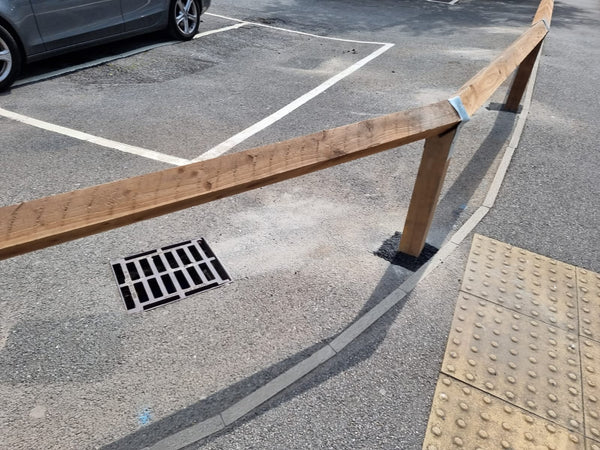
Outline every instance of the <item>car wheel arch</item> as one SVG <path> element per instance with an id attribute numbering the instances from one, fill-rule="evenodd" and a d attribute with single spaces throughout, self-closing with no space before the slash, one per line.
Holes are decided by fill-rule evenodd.
<path id="1" fill-rule="evenodd" d="M 0 16 L 0 25 L 10 33 L 18 47 L 25 62 L 27 60 L 28 56 L 20 36 L 13 24 L 7 20 L 2 16 Z"/>

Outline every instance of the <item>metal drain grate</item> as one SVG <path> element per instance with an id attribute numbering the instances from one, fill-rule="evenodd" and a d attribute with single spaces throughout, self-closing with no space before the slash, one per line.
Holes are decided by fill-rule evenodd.
<path id="1" fill-rule="evenodd" d="M 133 312 L 151 309 L 183 298 L 199 292 L 218 287 L 231 281 L 230 277 L 205 240 L 202 238 L 198 240 L 183 242 L 116 260 L 110 262 L 123 300 L 128 311 Z"/>

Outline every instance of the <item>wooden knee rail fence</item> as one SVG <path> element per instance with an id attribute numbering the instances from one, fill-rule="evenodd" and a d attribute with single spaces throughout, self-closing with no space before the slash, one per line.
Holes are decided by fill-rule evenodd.
<path id="1" fill-rule="evenodd" d="M 433 216 L 450 158 L 450 149 L 461 118 L 450 102 L 444 101 L 422 107 L 392 114 L 196 163 L 0 208 L 0 260 L 197 205 L 302 175 L 423 139 L 425 147 L 409 208 L 399 251 L 416 256 L 422 251 Z M 519 67 L 507 99 L 506 108 L 513 111 L 517 109 L 542 42 L 548 31 L 553 9 L 553 0 L 541 0 L 532 25 L 499 56 L 464 85 L 457 94 L 469 116 L 482 106 L 515 69 Z"/>

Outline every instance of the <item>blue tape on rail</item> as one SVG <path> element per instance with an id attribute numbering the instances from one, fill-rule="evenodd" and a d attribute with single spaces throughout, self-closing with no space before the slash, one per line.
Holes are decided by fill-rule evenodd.
<path id="1" fill-rule="evenodd" d="M 550 28 L 549 24 L 546 19 L 541 19 L 541 20 L 545 26 L 548 32 L 550 29 Z"/>
<path id="2" fill-rule="evenodd" d="M 449 102 L 456 111 L 458 114 L 461 120 L 461 122 L 466 122 L 470 120 L 470 117 L 465 108 L 459 95 L 455 97 L 451 98 L 448 100 Z"/>
<path id="3" fill-rule="evenodd" d="M 465 108 L 459 95 L 448 100 L 451 105 L 455 110 L 459 116 L 461 120 L 457 127 L 457 132 L 462 126 L 465 122 L 470 121 L 470 117 Z M 455 135 L 449 151 L 448 158 L 449 159 L 451 158 L 454 152 L 455 143 L 457 134 Z"/>

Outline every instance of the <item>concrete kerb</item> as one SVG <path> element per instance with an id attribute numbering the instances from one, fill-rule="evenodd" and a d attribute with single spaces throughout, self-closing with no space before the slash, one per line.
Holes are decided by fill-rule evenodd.
<path id="1" fill-rule="evenodd" d="M 325 346 L 274 379 L 225 410 L 221 414 L 225 425 L 230 425 L 250 412 L 292 384 L 297 381 L 328 360 L 336 354 L 335 350 L 329 345 Z"/>
<path id="2" fill-rule="evenodd" d="M 523 102 L 523 107 L 516 124 L 507 148 L 498 168 L 483 204 L 484 207 L 491 208 L 494 204 L 514 153 L 519 143 L 529 111 L 539 63 L 543 48 L 543 42 L 534 65 L 528 85 L 525 94 Z"/>
<path id="3" fill-rule="evenodd" d="M 481 220 L 488 214 L 490 207 L 484 205 L 478 208 L 475 212 L 461 227 L 451 238 L 450 241 L 456 245 L 460 245 L 473 230 Z M 512 157 L 512 151 L 511 154 Z"/>
<path id="4" fill-rule="evenodd" d="M 157 450 L 168 450 L 182 448 L 220 431 L 244 416 L 258 407 L 336 355 L 336 351 L 328 344 L 277 377 L 220 413 L 198 424 L 192 426 L 170 436 L 156 443 L 148 449 Z"/>
<path id="5" fill-rule="evenodd" d="M 406 291 L 401 287 L 397 289 L 368 311 L 355 322 L 347 328 L 331 342 L 331 346 L 336 352 L 340 352 L 388 311 L 407 295 Z"/>
<path id="6" fill-rule="evenodd" d="M 162 449 L 166 450 L 183 448 L 197 441 L 220 431 L 224 429 L 225 427 L 221 414 L 219 414 L 212 417 L 172 435 L 158 442 L 151 447 L 147 447 L 143 450 L 158 449 Z"/>
<path id="7" fill-rule="evenodd" d="M 333 357 L 352 342 L 405 297 L 442 262 L 446 260 L 469 235 L 489 211 L 494 202 L 524 128 L 524 124 L 528 114 L 539 63 L 539 55 L 525 93 L 523 109 L 515 126 L 508 146 L 504 154 L 484 203 L 441 248 L 431 259 L 389 295 L 358 319 L 331 342 L 282 374 L 218 414 L 204 421 L 176 433 L 154 444 L 150 449 L 179 449 L 219 432 L 235 422 L 284 390 Z"/>

